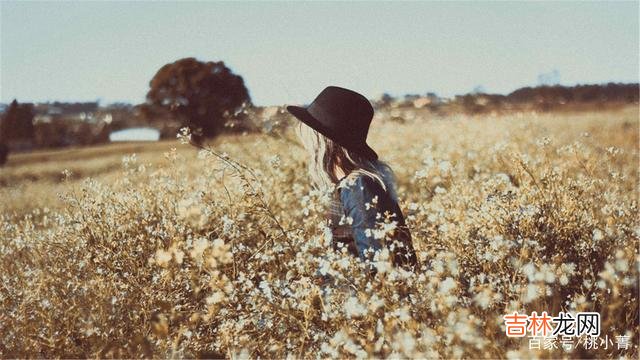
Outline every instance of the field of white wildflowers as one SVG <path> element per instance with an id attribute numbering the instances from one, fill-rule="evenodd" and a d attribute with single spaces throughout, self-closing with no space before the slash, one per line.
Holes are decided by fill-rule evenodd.
<path id="1" fill-rule="evenodd" d="M 640 223 L 638 217 L 639 120 L 637 107 L 619 111 L 569 114 L 521 114 L 473 117 L 458 115 L 440 119 L 409 112 L 390 118 L 383 113 L 373 123 L 368 142 L 397 173 L 401 202 L 422 267 L 415 275 L 395 270 L 382 257 L 376 265 L 380 271 L 371 282 L 361 275 L 362 263 L 331 251 L 324 223 L 327 196 L 310 190 L 305 164 L 306 153 L 286 140 L 258 134 L 225 136 L 216 140 L 208 151 L 175 142 L 155 144 L 152 151 L 110 153 L 100 158 L 73 158 L 45 163 L 27 163 L 2 169 L 0 193 L 0 357 L 122 357 L 403 358 L 637 358 L 640 337 L 638 291 Z M 599 311 L 602 337 L 629 336 L 630 348 L 566 349 L 529 349 L 528 338 L 507 338 L 502 316 L 517 310 L 521 313 Z M 318 268 L 336 277 L 339 287 L 323 295 L 313 276 Z M 60 175 L 66 168 L 64 181 L 37 176 L 39 169 Z"/>

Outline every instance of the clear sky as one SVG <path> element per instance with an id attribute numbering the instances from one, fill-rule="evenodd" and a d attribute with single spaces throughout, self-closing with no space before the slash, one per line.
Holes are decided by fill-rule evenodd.
<path id="1" fill-rule="evenodd" d="M 372 99 L 385 91 L 393 95 L 433 92 L 445 96 L 466 93 L 481 85 L 486 92 L 506 93 L 522 86 L 537 85 L 538 75 L 558 70 L 561 84 L 616 82 L 637 82 L 639 67 L 639 37 L 638 2 L 353 2 L 108 2 L 28 2 L 0 1 L 0 101 L 89 101 L 100 100 L 102 104 L 118 101 L 137 103 L 144 101 L 149 81 L 161 66 L 181 58 L 193 56 L 201 60 L 223 60 L 234 72 L 243 76 L 253 101 L 257 105 L 308 103 L 328 84 L 352 88 Z"/>

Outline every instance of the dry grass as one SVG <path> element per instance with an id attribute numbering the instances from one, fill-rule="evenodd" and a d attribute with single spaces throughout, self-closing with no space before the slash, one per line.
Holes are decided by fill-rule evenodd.
<path id="1" fill-rule="evenodd" d="M 213 144 L 214 151 L 199 151 L 173 142 L 118 149 L 113 146 L 15 157 L 1 173 L 0 264 L 0 357 L 324 357 L 444 357 L 449 358 L 638 357 L 638 289 L 640 224 L 638 220 L 638 110 L 634 108 L 616 112 L 554 115 L 519 114 L 500 117 L 427 119 L 405 113 L 406 122 L 375 121 L 369 142 L 397 172 L 403 208 L 423 267 L 414 275 L 388 269 L 383 258 L 377 265 L 382 270 L 372 282 L 358 275 L 363 264 L 329 250 L 322 225 L 327 197 L 310 190 L 304 169 L 305 153 L 283 141 L 256 135 L 222 137 Z M 564 350 L 528 350 L 528 340 L 506 338 L 501 316 L 516 309 L 521 312 L 598 311 L 602 316 L 602 336 L 630 335 L 632 349 Z M 335 290 L 323 296 L 312 278 L 318 267 L 329 272 L 352 291 Z M 60 173 L 66 168 L 79 175 L 60 181 Z"/>

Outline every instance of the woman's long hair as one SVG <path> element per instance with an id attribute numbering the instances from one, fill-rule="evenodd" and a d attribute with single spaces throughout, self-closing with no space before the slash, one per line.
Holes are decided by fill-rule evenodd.
<path id="1" fill-rule="evenodd" d="M 340 168 L 348 178 L 360 174 L 370 177 L 379 183 L 390 195 L 394 201 L 398 201 L 396 190 L 395 173 L 385 161 L 368 159 L 343 147 L 302 122 L 298 122 L 296 132 L 310 156 L 310 160 L 308 164 L 308 170 L 313 184 L 318 189 L 325 191 L 331 190 L 335 186 L 340 186 L 339 179 L 335 174 L 335 169 Z"/>

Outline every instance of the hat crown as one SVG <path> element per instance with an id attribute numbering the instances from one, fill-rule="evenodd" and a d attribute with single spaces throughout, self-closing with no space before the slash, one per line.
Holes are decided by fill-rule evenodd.
<path id="1" fill-rule="evenodd" d="M 319 94 L 307 108 L 310 113 L 326 126 L 333 128 L 333 129 L 346 132 L 349 137 L 356 136 L 364 141 L 368 133 L 368 130 L 374 113 L 374 109 L 368 99 L 362 95 L 354 91 L 336 86 L 328 86 Z"/>
<path id="2" fill-rule="evenodd" d="M 332 140 L 350 150 L 370 159 L 378 159 L 378 155 L 366 142 L 370 124 L 373 118 L 374 110 L 368 99 L 355 91 L 336 86 L 328 86 L 320 92 L 309 106 L 303 107 L 291 105 L 287 106 L 287 110 L 298 119 Z"/>

